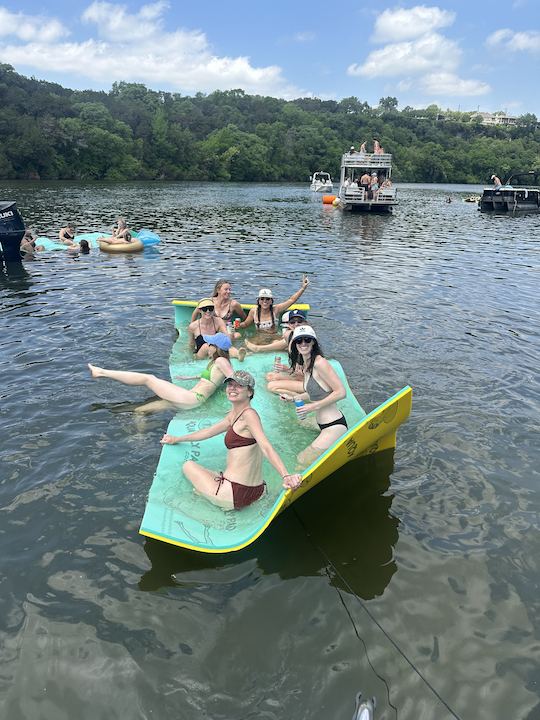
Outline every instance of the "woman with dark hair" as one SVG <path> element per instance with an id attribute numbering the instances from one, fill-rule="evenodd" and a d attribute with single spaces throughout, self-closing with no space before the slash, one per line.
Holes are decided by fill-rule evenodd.
<path id="1" fill-rule="evenodd" d="M 295 292 L 291 297 L 280 303 L 274 304 L 273 292 L 267 288 L 262 288 L 259 292 L 256 306 L 251 308 L 246 319 L 238 325 L 242 328 L 255 324 L 259 332 L 275 334 L 278 322 L 279 316 L 299 299 L 306 289 L 309 284 L 309 279 L 304 275 L 300 289 Z"/>
<path id="2" fill-rule="evenodd" d="M 312 327 L 306 325 L 295 328 L 290 344 L 289 357 L 291 370 L 301 369 L 303 376 L 303 393 L 289 398 L 295 400 L 300 399 L 308 401 L 297 409 L 298 420 L 303 420 L 308 413 L 316 412 L 316 419 L 320 432 L 313 442 L 297 456 L 301 467 L 307 467 L 347 431 L 348 426 L 343 414 L 335 404 L 346 397 L 346 390 L 338 375 L 323 354 L 318 342 L 316 334 Z M 290 395 L 290 391 L 285 390 L 281 396 Z"/>
<path id="3" fill-rule="evenodd" d="M 196 491 L 214 504 L 228 510 L 233 509 L 237 510 L 252 504 L 262 496 L 266 485 L 262 472 L 262 461 L 264 456 L 281 475 L 284 487 L 288 489 L 296 489 L 302 481 L 301 475 L 287 473 L 287 469 L 265 434 L 258 414 L 251 406 L 250 402 L 254 394 L 255 381 L 252 375 L 244 371 L 239 371 L 226 379 L 226 393 L 232 407 L 224 419 L 208 428 L 181 436 L 164 435 L 161 444 L 173 444 L 204 440 L 225 433 L 224 443 L 227 449 L 227 458 L 225 470 L 218 472 L 207 468 L 192 460 L 185 462 L 182 467 L 184 475 L 193 485 Z"/>
<path id="4" fill-rule="evenodd" d="M 227 378 L 232 376 L 234 372 L 230 362 L 229 353 L 231 346 L 230 338 L 226 334 L 218 333 L 214 335 L 204 336 L 205 342 L 208 346 L 210 361 L 206 369 L 197 376 L 180 376 L 176 378 L 182 380 L 199 379 L 194 387 L 189 390 L 180 387 L 168 381 L 160 379 L 153 375 L 139 372 L 111 370 L 88 364 L 93 378 L 109 378 L 127 385 L 146 386 L 156 395 L 161 398 L 162 402 L 148 403 L 136 409 L 141 412 L 149 412 L 170 407 L 177 409 L 190 409 L 198 406 L 205 402 L 223 383 Z"/>

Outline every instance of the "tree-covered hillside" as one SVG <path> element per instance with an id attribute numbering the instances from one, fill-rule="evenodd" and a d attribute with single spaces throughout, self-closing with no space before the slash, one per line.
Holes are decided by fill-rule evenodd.
<path id="1" fill-rule="evenodd" d="M 351 146 L 377 137 L 394 158 L 394 180 L 409 182 L 487 182 L 492 172 L 504 178 L 514 169 L 525 170 L 540 167 L 540 131 L 534 115 L 523 116 L 518 127 L 485 126 L 474 120 L 471 113 L 446 112 L 443 118 L 435 105 L 422 110 L 408 108 L 398 111 L 396 98 L 383 98 L 376 109 L 352 96 L 338 102 L 307 98 L 288 101 L 267 97 L 246 95 L 241 89 L 191 97 L 150 90 L 140 83 L 115 83 L 110 92 L 74 91 L 56 84 L 20 76 L 10 65 L 0 65 L 0 179 L 75 179 L 79 180 L 184 179 L 251 181 L 307 181 L 312 172 L 323 169 L 338 177 L 341 154 Z"/>

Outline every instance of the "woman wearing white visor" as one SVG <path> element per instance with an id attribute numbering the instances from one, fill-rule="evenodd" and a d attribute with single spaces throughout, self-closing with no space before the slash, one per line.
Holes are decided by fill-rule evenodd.
<path id="1" fill-rule="evenodd" d="M 304 393 L 294 396 L 294 400 L 300 397 L 307 402 L 296 410 L 300 421 L 309 413 L 315 412 L 317 422 L 320 432 L 310 445 L 298 455 L 298 460 L 302 468 L 307 467 L 347 431 L 348 427 L 344 416 L 336 403 L 346 397 L 346 390 L 338 375 L 323 354 L 318 342 L 316 334 L 312 327 L 305 325 L 294 330 L 289 349 L 290 365 L 292 369 L 301 368 L 303 375 L 303 383 Z"/>
<path id="2" fill-rule="evenodd" d="M 241 329 L 249 326 L 255 324 L 259 332 L 275 334 L 277 330 L 279 316 L 298 300 L 304 292 L 309 284 L 309 279 L 304 275 L 300 289 L 295 292 L 291 297 L 282 302 L 274 304 L 273 291 L 267 288 L 262 288 L 259 292 L 256 306 L 250 310 L 246 319 L 238 325 Z"/>

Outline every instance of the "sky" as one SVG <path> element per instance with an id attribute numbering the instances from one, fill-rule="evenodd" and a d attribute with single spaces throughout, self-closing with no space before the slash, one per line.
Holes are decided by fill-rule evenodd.
<path id="1" fill-rule="evenodd" d="M 231 0 L 131 2 L 57 0 L 0 2 L 0 62 L 10 64 L 21 74 L 55 82 L 69 88 L 109 90 L 115 81 L 139 82 L 152 89 L 176 92 L 186 95 L 241 88 L 247 93 L 285 98 L 314 97 L 339 100 L 353 95 L 375 107 L 381 97 L 396 96 L 400 109 L 406 106 L 421 107 L 434 103 L 445 109 L 492 112 L 502 110 L 513 116 L 531 112 L 540 117 L 540 89 L 537 78 L 540 65 L 540 2 L 536 0 L 446 0 L 434 3 L 309 0 Z"/>

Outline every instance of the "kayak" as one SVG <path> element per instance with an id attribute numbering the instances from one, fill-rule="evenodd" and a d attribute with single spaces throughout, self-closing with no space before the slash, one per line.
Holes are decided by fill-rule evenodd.
<path id="1" fill-rule="evenodd" d="M 408 385 L 367 415 L 352 392 L 339 361 L 329 360 L 347 389 L 346 399 L 337 403 L 348 421 L 349 430 L 312 464 L 304 471 L 302 485 L 295 491 L 283 489 L 281 476 L 264 460 L 264 478 L 268 490 L 258 501 L 241 510 L 225 511 L 195 493 L 191 484 L 182 474 L 182 464 L 190 458 L 218 472 L 225 467 L 226 449 L 221 435 L 204 441 L 163 446 L 139 531 L 142 535 L 181 547 L 204 553 L 226 553 L 239 550 L 253 543 L 282 511 L 345 464 L 360 457 L 396 447 L 396 429 L 411 414 L 412 390 Z M 246 356 L 244 364 L 232 359 L 233 368 L 248 370 L 256 379 L 255 395 L 251 404 L 259 413 L 266 434 L 290 471 L 294 471 L 297 454 L 313 440 L 317 431 L 297 419 L 293 403 L 284 402 L 265 389 L 265 374 L 272 369 L 275 353 L 259 353 Z M 194 360 L 187 346 L 186 328 L 197 303 L 192 301 L 173 301 L 175 308 L 175 324 L 180 333 L 170 356 L 170 373 L 174 383 L 175 375 L 195 375 L 205 368 L 208 361 Z M 230 407 L 223 390 L 218 390 L 207 402 L 193 410 L 181 411 L 170 421 L 167 432 L 174 435 L 186 434 L 208 426 L 222 419 Z M 292 306 L 308 309 L 306 305 Z"/>

